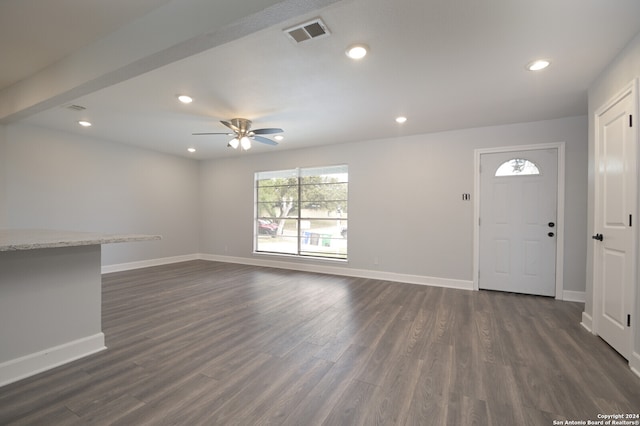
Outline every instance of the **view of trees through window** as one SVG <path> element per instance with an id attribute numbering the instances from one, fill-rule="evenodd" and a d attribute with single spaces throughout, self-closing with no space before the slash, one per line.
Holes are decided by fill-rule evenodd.
<path id="1" fill-rule="evenodd" d="M 264 252 L 343 259 L 347 259 L 348 210 L 347 206 L 348 194 L 348 165 L 322 167 L 276 171 L 259 172 L 255 174 L 256 199 L 255 236 L 255 252 Z"/>

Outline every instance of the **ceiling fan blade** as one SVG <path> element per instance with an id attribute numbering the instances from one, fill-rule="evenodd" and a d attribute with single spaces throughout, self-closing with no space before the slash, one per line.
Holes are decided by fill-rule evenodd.
<path id="1" fill-rule="evenodd" d="M 250 131 L 254 133 L 255 134 L 268 134 L 283 133 L 284 131 L 283 129 L 277 128 L 262 128 L 260 129 L 255 129 Z"/>
<path id="2" fill-rule="evenodd" d="M 228 133 L 192 133 L 192 135 L 224 135 L 233 136 L 233 134 L 231 134 L 227 132 Z"/>
<path id="3" fill-rule="evenodd" d="M 239 128 L 230 122 L 221 120 L 220 122 L 227 127 L 231 129 L 236 132 L 239 132 L 240 130 Z"/>
<path id="4" fill-rule="evenodd" d="M 278 143 L 270 139 L 260 136 L 254 135 L 252 138 L 258 142 L 259 142 L 270 145 L 278 145 Z"/>

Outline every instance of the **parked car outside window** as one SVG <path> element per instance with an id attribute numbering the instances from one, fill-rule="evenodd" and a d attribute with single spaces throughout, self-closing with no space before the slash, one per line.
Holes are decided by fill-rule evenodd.
<path id="1" fill-rule="evenodd" d="M 263 219 L 258 219 L 258 234 L 265 235 L 269 235 L 273 237 L 275 237 L 277 233 L 278 225 L 275 223 L 269 220 Z"/>

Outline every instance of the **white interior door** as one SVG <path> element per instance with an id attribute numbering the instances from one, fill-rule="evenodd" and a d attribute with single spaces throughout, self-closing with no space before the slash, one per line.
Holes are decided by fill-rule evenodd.
<path id="1" fill-rule="evenodd" d="M 479 241 L 479 271 L 478 284 L 481 289 L 495 290 L 549 296 L 556 296 L 556 275 L 557 223 L 558 149 L 541 149 L 512 152 L 480 154 L 480 210 Z"/>
<path id="2" fill-rule="evenodd" d="M 597 333 L 628 360 L 631 353 L 632 335 L 630 317 L 633 308 L 634 292 L 633 285 L 635 273 L 635 236 L 633 230 L 636 201 L 636 151 L 631 124 L 632 97 L 633 92 L 629 91 L 596 117 L 596 175 L 594 255 L 594 313 L 596 317 Z"/>

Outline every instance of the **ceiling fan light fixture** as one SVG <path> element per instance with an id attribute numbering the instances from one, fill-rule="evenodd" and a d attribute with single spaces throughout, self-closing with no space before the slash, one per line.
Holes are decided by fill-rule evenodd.
<path id="1" fill-rule="evenodd" d="M 367 46 L 363 44 L 357 44 L 349 46 L 345 53 L 349 58 L 354 59 L 356 60 L 361 59 L 367 55 L 368 51 L 368 46 Z"/>
<path id="2" fill-rule="evenodd" d="M 282 141 L 284 138 L 284 136 L 282 135 L 277 135 L 273 137 L 274 139 L 278 141 Z"/>
<path id="3" fill-rule="evenodd" d="M 227 146 L 236 149 L 240 146 L 242 150 L 249 150 L 252 146 L 252 139 L 257 142 L 273 146 L 279 145 L 276 141 L 263 136 L 264 135 L 274 135 L 285 131 L 280 128 L 265 128 L 251 129 L 251 121 L 243 118 L 234 118 L 228 121 L 220 120 L 221 123 L 234 133 L 228 133 L 214 132 L 192 133 L 192 135 L 225 135 L 234 137 L 228 142 Z M 276 136 L 275 139 L 282 140 Z"/>
<path id="4" fill-rule="evenodd" d="M 402 124 L 406 122 L 407 120 L 407 118 L 403 116 L 400 116 L 395 119 L 395 120 L 397 123 Z"/>
<path id="5" fill-rule="evenodd" d="M 196 149 L 192 147 L 188 148 L 187 151 L 191 153 L 195 153 L 196 151 Z"/>
<path id="6" fill-rule="evenodd" d="M 246 136 L 243 136 L 240 140 L 240 142 L 242 149 L 247 150 L 249 150 L 251 147 L 251 143 L 250 139 Z"/>
<path id="7" fill-rule="evenodd" d="M 184 95 L 178 95 L 177 97 L 179 101 L 185 104 L 188 104 L 193 102 L 193 100 L 190 96 Z"/>
<path id="8" fill-rule="evenodd" d="M 82 121 L 78 121 L 78 124 L 83 127 L 91 127 L 92 125 L 92 123 L 88 121 L 80 120 Z"/>

